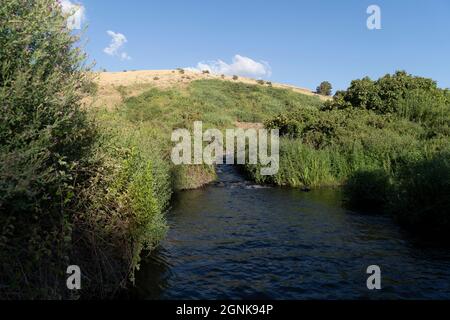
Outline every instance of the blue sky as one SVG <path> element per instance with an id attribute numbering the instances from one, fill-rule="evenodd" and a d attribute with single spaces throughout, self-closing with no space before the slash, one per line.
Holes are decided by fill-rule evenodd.
<path id="1" fill-rule="evenodd" d="M 113 71 L 141 69 L 173 69 L 179 67 L 195 67 L 199 62 L 221 60 L 230 65 L 236 54 L 271 68 L 271 73 L 259 74 L 275 82 L 289 83 L 313 89 L 323 80 L 329 80 L 337 90 L 346 88 L 352 79 L 359 78 L 367 75 L 373 78 L 402 69 L 410 73 L 435 79 L 441 87 L 450 87 L 450 0 L 389 0 L 301 1 L 239 0 L 216 1 L 206 0 L 166 0 L 162 1 L 152 0 L 78 0 L 85 8 L 88 41 L 87 50 L 91 58 L 96 61 L 97 67 Z M 376 3 L 381 9 L 382 30 L 369 30 L 366 25 L 367 7 Z M 112 35 L 116 36 L 120 48 L 109 47 L 109 55 L 104 51 L 111 43 Z"/>

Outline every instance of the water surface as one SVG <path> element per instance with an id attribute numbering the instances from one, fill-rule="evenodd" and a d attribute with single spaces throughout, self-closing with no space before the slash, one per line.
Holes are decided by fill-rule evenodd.
<path id="1" fill-rule="evenodd" d="M 137 276 L 137 286 L 140 297 L 150 299 L 398 299 L 450 299 L 450 254 L 448 249 L 424 246 L 410 238 L 388 217 L 353 212 L 342 208 L 339 190 L 320 190 L 306 193 L 299 190 L 279 188 L 265 188 L 246 181 L 231 166 L 220 166 L 218 182 L 200 190 L 182 192 L 176 196 L 168 219 L 170 231 L 158 250 L 145 259 Z M 379 265 L 382 271 L 382 291 L 368 291 L 366 284 L 367 277 L 366 270 L 369 265 Z"/>

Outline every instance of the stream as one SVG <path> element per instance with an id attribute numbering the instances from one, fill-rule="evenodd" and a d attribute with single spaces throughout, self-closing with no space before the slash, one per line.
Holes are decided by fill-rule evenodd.
<path id="1" fill-rule="evenodd" d="M 294 189 L 262 187 L 247 181 L 236 171 L 235 166 L 218 166 L 218 181 L 202 189 L 182 192 L 176 195 L 167 219 L 170 229 L 166 238 L 150 256 L 143 259 L 141 269 L 136 276 L 137 295 L 142 299 L 280 299 L 450 299 L 450 249 L 427 245 L 411 237 L 386 216 L 369 214 L 346 210 L 342 205 L 342 195 L 338 189 L 327 189 L 305 192 Z M 377 265 L 381 268 L 382 290 L 368 290 L 366 282 L 369 275 L 365 272 L 370 265 Z"/>

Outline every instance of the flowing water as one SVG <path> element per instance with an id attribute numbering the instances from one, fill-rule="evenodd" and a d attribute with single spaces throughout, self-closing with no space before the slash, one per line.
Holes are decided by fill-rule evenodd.
<path id="1" fill-rule="evenodd" d="M 321 190 L 308 193 L 292 189 L 261 187 L 246 181 L 230 166 L 222 166 L 218 168 L 219 181 L 203 189 L 183 192 L 177 195 L 168 218 L 170 231 L 158 250 L 144 260 L 136 281 L 139 297 L 149 299 L 398 299 L 450 299 L 450 253 L 448 249 L 423 245 L 407 236 L 390 218 L 349 211 L 342 207 L 339 190 Z M 382 290 L 371 291 L 367 289 L 367 268 L 371 265 L 379 265 L 382 273 Z"/>

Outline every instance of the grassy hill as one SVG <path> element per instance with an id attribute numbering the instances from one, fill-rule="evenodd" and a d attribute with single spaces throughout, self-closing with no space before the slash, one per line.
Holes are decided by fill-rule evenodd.
<path id="1" fill-rule="evenodd" d="M 101 107 L 106 106 L 111 107 L 115 107 L 121 104 L 122 98 L 120 88 L 128 88 L 127 95 L 132 96 L 138 95 L 151 88 L 164 89 L 172 89 L 176 88 L 180 89 L 185 88 L 191 83 L 198 80 L 221 80 L 229 82 L 253 85 L 261 85 L 261 81 L 249 78 L 241 77 L 234 78 L 231 76 L 194 72 L 180 69 L 178 70 L 149 70 L 135 71 L 113 72 L 102 72 L 93 74 L 99 95 L 98 93 L 94 106 Z M 315 94 L 311 90 L 286 84 L 263 82 L 263 86 L 268 86 L 279 89 L 288 89 L 295 92 L 310 96 L 314 96 L 327 101 L 331 98 Z"/>
<path id="2" fill-rule="evenodd" d="M 171 86 L 161 87 L 153 83 L 141 84 L 123 82 L 129 86 L 115 84 L 113 88 L 117 93 L 112 93 L 110 88 L 102 82 L 101 77 L 99 83 L 100 88 L 92 103 L 92 112 L 107 130 L 114 128 L 117 132 L 116 136 L 123 137 L 132 136 L 133 143 L 141 143 L 139 148 L 152 149 L 157 149 L 159 154 L 168 162 L 172 144 L 170 140 L 171 134 L 174 129 L 183 128 L 192 129 L 194 121 L 203 121 L 204 128 L 212 128 L 225 129 L 239 127 L 243 128 L 254 127 L 262 127 L 264 122 L 281 113 L 306 108 L 317 108 L 321 105 L 323 100 L 314 94 L 303 94 L 291 89 L 285 89 L 272 86 L 253 83 L 219 79 L 202 79 L 180 83 L 174 82 Z M 196 188 L 209 181 L 215 177 L 213 169 L 206 167 L 191 166 L 187 167 L 173 167 L 172 172 L 175 177 L 173 183 L 175 189 L 183 189 Z M 104 97 L 105 92 L 107 96 L 119 95 L 120 99 L 109 99 Z M 176 76 L 172 73 L 169 73 L 171 78 Z"/>

